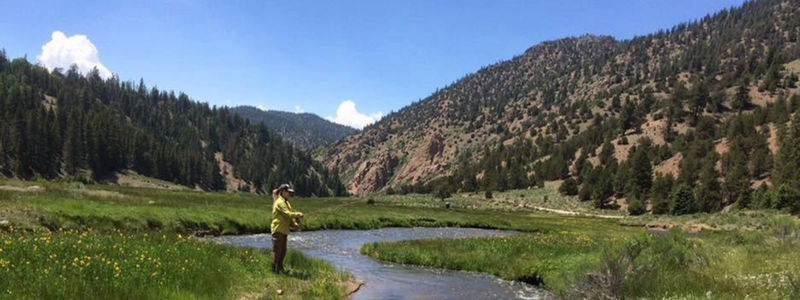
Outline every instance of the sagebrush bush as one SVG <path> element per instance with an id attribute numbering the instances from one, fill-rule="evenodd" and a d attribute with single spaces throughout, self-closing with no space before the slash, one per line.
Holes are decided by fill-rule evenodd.
<path id="1" fill-rule="evenodd" d="M 661 236 L 642 236 L 632 239 L 620 248 L 604 252 L 596 269 L 578 277 L 559 297 L 563 299 L 599 299 L 604 300 L 621 299 L 642 290 L 646 290 L 653 284 L 658 282 L 659 277 L 692 266 L 702 266 L 707 264 L 707 259 L 698 248 L 698 244 L 688 239 L 681 232 L 674 231 L 669 234 Z"/>

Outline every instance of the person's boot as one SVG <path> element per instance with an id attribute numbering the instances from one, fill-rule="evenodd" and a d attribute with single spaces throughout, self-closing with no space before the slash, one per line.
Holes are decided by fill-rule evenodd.
<path id="1" fill-rule="evenodd" d="M 278 265 L 274 263 L 273 262 L 272 268 L 272 272 L 275 274 L 280 274 L 280 269 Z"/>

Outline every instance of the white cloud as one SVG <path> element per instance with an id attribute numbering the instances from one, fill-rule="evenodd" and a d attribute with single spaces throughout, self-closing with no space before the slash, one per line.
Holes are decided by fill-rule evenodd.
<path id="1" fill-rule="evenodd" d="M 37 56 L 38 61 L 51 71 L 55 68 L 61 68 L 67 71 L 74 63 L 78 67 L 81 73 L 86 74 L 94 68 L 97 68 L 101 77 L 106 79 L 112 76 L 111 71 L 102 64 L 99 60 L 97 48 L 92 43 L 85 35 L 75 35 L 68 37 L 61 31 L 54 31 L 51 36 L 51 40 L 42 46 L 42 53 Z"/>
<path id="2" fill-rule="evenodd" d="M 295 109 L 295 113 L 304 113 L 305 111 L 298 105 L 297 105 L 293 108 Z"/>
<path id="3" fill-rule="evenodd" d="M 336 117 L 328 117 L 327 119 L 332 122 L 360 129 L 381 119 L 384 115 L 381 111 L 368 115 L 359 112 L 356 108 L 356 103 L 350 100 L 344 100 L 337 109 Z"/>
<path id="4" fill-rule="evenodd" d="M 258 109 L 263 111 L 267 111 L 267 107 L 263 105 L 258 105 L 257 107 Z"/>

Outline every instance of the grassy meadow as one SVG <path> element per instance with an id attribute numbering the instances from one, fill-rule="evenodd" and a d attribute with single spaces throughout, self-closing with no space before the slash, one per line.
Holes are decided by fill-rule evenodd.
<path id="1" fill-rule="evenodd" d="M 800 299 L 800 225 L 799 219 L 771 211 L 735 211 L 727 214 L 674 217 L 645 216 L 610 219 L 569 216 L 537 212 L 537 207 L 613 215 L 564 198 L 551 188 L 496 193 L 491 200 L 477 194 L 459 194 L 443 201 L 427 195 L 384 195 L 360 198 L 296 199 L 292 206 L 308 215 L 302 222 L 302 230 L 341 229 L 369 229 L 385 227 L 470 227 L 515 230 L 521 233 L 508 237 L 418 240 L 364 245 L 361 252 L 377 259 L 392 262 L 488 273 L 507 279 L 539 284 L 564 299 Z M 327 263 L 291 251 L 286 265 L 293 271 L 290 276 L 273 276 L 267 251 L 222 246 L 192 237 L 196 234 L 243 234 L 268 232 L 272 200 L 263 196 L 71 183 L 0 181 L 0 278 L 0 299 L 271 299 L 340 299 L 344 293 L 344 282 L 351 279 Z M 278 288 L 286 292 L 282 297 L 275 294 Z M 660 229 L 648 234 L 647 227 Z M 452 209 L 443 208 L 448 201 Z"/>
<path id="2" fill-rule="evenodd" d="M 272 275 L 269 253 L 262 250 L 242 249 L 202 242 L 177 234 L 125 234 L 119 231 L 103 233 L 73 230 L 20 232 L 10 228 L 0 239 L 0 299 L 239 299 L 244 295 L 259 295 L 267 291 L 285 290 L 287 299 L 339 299 L 343 293 L 341 283 L 349 277 L 320 260 L 309 259 L 296 252 L 291 252 L 287 258 L 287 267 L 294 271 L 293 277 Z"/>

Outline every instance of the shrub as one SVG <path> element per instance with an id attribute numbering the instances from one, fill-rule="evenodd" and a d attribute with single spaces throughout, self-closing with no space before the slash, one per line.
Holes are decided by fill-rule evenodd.
<path id="1" fill-rule="evenodd" d="M 438 186 L 434 192 L 435 197 L 438 198 L 443 201 L 451 196 L 451 192 L 449 187 L 444 184 L 442 184 Z"/>
<path id="2" fill-rule="evenodd" d="M 777 239 L 778 242 L 782 244 L 792 244 L 800 241 L 800 225 L 794 217 L 787 216 L 776 216 L 769 219 L 768 225 L 770 235 Z"/>
<path id="3" fill-rule="evenodd" d="M 628 213 L 633 216 L 645 214 L 646 212 L 646 208 L 642 200 L 636 199 L 629 199 L 628 204 Z"/>
<path id="4" fill-rule="evenodd" d="M 565 180 L 559 188 L 559 192 L 563 195 L 568 196 L 574 196 L 578 194 L 578 184 L 576 180 L 571 177 Z"/>
<path id="5" fill-rule="evenodd" d="M 485 197 L 485 199 L 492 199 L 493 197 L 492 192 L 487 190 L 484 195 Z"/>
<path id="6" fill-rule="evenodd" d="M 376 203 L 376 199 L 375 201 L 374 197 L 370 197 L 367 201 L 366 203 L 369 205 L 375 205 Z"/>
<path id="7" fill-rule="evenodd" d="M 683 269 L 693 265 L 703 265 L 708 263 L 708 259 L 698 249 L 698 244 L 688 239 L 679 232 L 675 231 L 663 236 L 655 236 L 644 235 L 633 239 L 621 247 L 616 249 L 604 252 L 597 266 L 588 268 L 593 270 L 579 276 L 559 295 L 558 299 L 622 299 L 634 292 L 658 283 L 661 274 Z"/>

